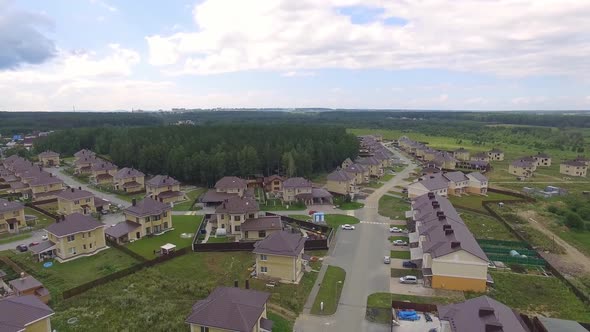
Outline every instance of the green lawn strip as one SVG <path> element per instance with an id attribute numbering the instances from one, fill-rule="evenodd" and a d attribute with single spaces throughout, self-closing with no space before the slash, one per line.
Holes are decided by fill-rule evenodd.
<path id="1" fill-rule="evenodd" d="M 389 236 L 388 238 L 390 242 L 392 242 L 396 240 L 400 240 L 408 242 L 408 236 Z"/>
<path id="2" fill-rule="evenodd" d="M 140 255 L 149 259 L 155 258 L 154 250 L 159 250 L 162 245 L 169 243 L 176 245 L 178 250 L 179 249 L 190 246 L 192 242 L 192 237 L 184 238 L 180 236 L 183 233 L 189 233 L 194 235 L 201 223 L 203 218 L 202 216 L 184 215 L 179 216 L 177 215 L 172 216 L 172 227 L 175 229 L 158 236 L 146 237 L 126 245 L 128 249 L 132 250 Z"/>
<path id="3" fill-rule="evenodd" d="M 410 251 L 392 251 L 394 250 L 390 251 L 390 257 L 392 258 L 405 259 L 409 259 L 411 258 Z"/>
<path id="4" fill-rule="evenodd" d="M 340 228 L 341 225 L 348 224 L 356 224 L 360 222 L 361 221 L 357 218 L 352 216 L 337 214 L 326 214 L 325 216 L 325 220 L 328 225 L 333 228 Z"/>
<path id="5" fill-rule="evenodd" d="M 305 210 L 306 208 L 305 204 L 300 203 L 296 203 L 285 205 L 279 200 L 277 199 L 270 199 L 266 201 L 266 204 L 259 204 L 260 211 L 296 211 Z"/>
<path id="6" fill-rule="evenodd" d="M 0 237 L 0 244 L 4 244 L 12 242 L 14 242 L 27 239 L 31 237 L 33 235 L 30 232 L 26 233 L 11 235 L 5 237 L 3 233 L 2 237 Z M 23 244 L 27 244 L 28 246 L 28 242 Z"/>
<path id="7" fill-rule="evenodd" d="M 488 196 L 476 195 L 450 196 L 449 198 L 453 205 L 460 207 L 464 207 L 478 210 L 484 212 L 488 213 L 482 206 L 482 201 L 495 201 L 516 200 L 521 199 L 514 196 L 502 194 L 503 193 L 488 192 Z"/>
<path id="8" fill-rule="evenodd" d="M 385 195 L 379 199 L 379 207 L 378 211 L 380 215 L 388 217 L 394 219 L 405 219 L 405 212 L 410 209 L 410 204 L 404 200 L 399 198 Z"/>
<path id="9" fill-rule="evenodd" d="M 200 188 L 186 192 L 187 200 L 179 203 L 175 203 L 173 209 L 173 211 L 192 211 L 199 210 L 201 209 L 200 205 L 199 207 L 195 207 L 194 204 L 196 199 L 203 194 L 206 190 L 206 188 Z"/>
<path id="10" fill-rule="evenodd" d="M 380 180 L 380 181 L 385 182 L 386 182 L 392 179 L 395 175 L 393 174 L 385 174 Z"/>
<path id="11" fill-rule="evenodd" d="M 11 254 L 10 258 L 22 268 L 34 276 L 49 289 L 54 301 L 59 301 L 60 295 L 63 291 L 132 266 L 138 263 L 135 259 L 120 251 L 112 248 L 109 248 L 92 256 L 79 258 L 69 262 L 61 263 L 55 261 L 52 267 L 48 268 L 44 268 L 42 262 L 37 262 L 30 253 Z"/>
<path id="12" fill-rule="evenodd" d="M 115 194 L 117 198 L 124 200 L 128 202 L 132 202 L 133 199 L 135 199 L 138 201 L 139 201 L 145 198 L 146 194 L 146 193 L 142 191 L 142 192 L 134 194 L 130 194 L 116 193 Z"/>
<path id="13" fill-rule="evenodd" d="M 293 330 L 293 322 L 286 319 L 279 315 L 272 312 L 273 311 L 268 311 L 267 314 L 267 318 L 273 321 L 273 325 L 272 330 L 274 332 L 292 332 Z"/>
<path id="14" fill-rule="evenodd" d="M 355 202 L 347 202 L 345 203 L 344 203 L 337 205 L 337 208 L 343 210 L 355 210 L 360 209 L 364 207 L 364 205 L 363 203 Z"/>
<path id="15" fill-rule="evenodd" d="M 419 277 L 417 278 L 422 278 L 423 276 L 421 269 L 400 269 L 392 268 L 390 272 L 391 277 L 394 278 L 398 278 L 409 275 Z"/>
<path id="16" fill-rule="evenodd" d="M 446 304 L 460 301 L 462 300 L 457 298 L 435 297 L 427 297 L 407 295 L 384 293 L 373 293 L 368 296 L 367 300 L 366 319 L 369 321 L 382 324 L 390 324 L 391 318 L 392 300 L 401 301 L 408 301 L 414 303 L 439 304 Z"/>
<path id="17" fill-rule="evenodd" d="M 24 211 L 25 215 L 31 215 L 36 217 L 37 218 L 35 222 L 36 224 L 33 228 L 43 228 L 51 224 L 55 221 L 54 219 L 29 207 L 25 207 Z"/>
<path id="18" fill-rule="evenodd" d="M 368 183 L 362 186 L 365 186 L 363 187 L 376 188 L 380 188 L 384 183 L 377 181 L 372 181 Z"/>
<path id="19" fill-rule="evenodd" d="M 235 240 L 232 236 L 231 238 L 227 236 L 220 236 L 216 237 L 214 236 L 210 236 L 207 242 L 208 243 L 226 243 L 235 242 Z"/>
<path id="20" fill-rule="evenodd" d="M 288 215 L 288 217 L 300 220 L 306 221 L 312 219 L 312 216 L 308 215 Z"/>
<path id="21" fill-rule="evenodd" d="M 330 315 L 336 312 L 342 289 L 345 281 L 346 273 L 342 268 L 335 266 L 329 265 L 321 283 L 319 291 L 314 301 L 311 311 L 312 314 L 321 315 Z M 322 312 L 321 308 L 321 301 L 324 305 Z"/>
<path id="22" fill-rule="evenodd" d="M 481 239 L 508 240 L 506 241 L 519 241 L 516 237 L 503 223 L 492 217 L 464 211 L 461 211 L 460 215 L 466 225 L 476 238 Z"/>
<path id="23" fill-rule="evenodd" d="M 565 284 L 555 277 L 549 277 L 502 272 L 491 272 L 494 283 L 492 291 L 488 295 L 512 308 L 526 314 L 541 314 L 556 318 L 567 319 L 585 322 L 590 321 L 590 311 L 586 305 L 580 301 L 570 289 Z M 468 296 L 476 296 L 478 295 L 465 294 Z"/>

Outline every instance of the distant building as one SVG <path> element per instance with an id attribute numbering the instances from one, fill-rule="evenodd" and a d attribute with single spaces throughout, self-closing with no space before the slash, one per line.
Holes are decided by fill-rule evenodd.
<path id="1" fill-rule="evenodd" d="M 503 161 L 504 159 L 504 152 L 501 150 L 497 148 L 493 148 L 493 149 L 487 152 L 488 156 L 489 156 L 489 160 L 486 161 Z M 485 161 L 487 160 L 483 160 L 481 161 Z"/>
<path id="2" fill-rule="evenodd" d="M 523 178 L 531 177 L 536 169 L 536 166 L 534 161 L 530 161 L 525 159 L 519 159 L 521 160 L 516 160 L 512 162 L 509 166 L 509 173 L 515 175 L 519 177 L 525 177 Z"/>
<path id="3" fill-rule="evenodd" d="M 548 154 L 539 152 L 538 154 L 533 156 L 534 159 L 536 163 L 536 166 L 541 167 L 547 167 L 551 166 L 552 159 L 551 158 Z"/>
<path id="4" fill-rule="evenodd" d="M 114 176 L 114 189 L 130 193 L 135 193 L 140 192 L 145 190 L 144 180 L 146 176 L 142 172 L 133 168 L 126 167 L 118 171 Z"/>
<path id="5" fill-rule="evenodd" d="M 43 152 L 38 155 L 39 163 L 44 167 L 50 167 L 59 166 L 60 164 L 60 157 L 59 153 L 58 153 L 48 150 Z"/>
<path id="6" fill-rule="evenodd" d="M 458 150 L 453 151 L 453 157 L 461 161 L 468 161 L 470 157 L 470 155 L 469 151 L 463 148 L 456 149 Z"/>
<path id="7" fill-rule="evenodd" d="M 586 177 L 587 173 L 588 167 L 584 162 L 573 160 L 569 161 L 561 162 L 560 167 L 560 173 L 566 175 L 571 176 L 582 177 Z"/>

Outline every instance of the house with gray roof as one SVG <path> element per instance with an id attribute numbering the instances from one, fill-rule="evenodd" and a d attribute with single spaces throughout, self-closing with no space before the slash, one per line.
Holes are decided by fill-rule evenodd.
<path id="1" fill-rule="evenodd" d="M 354 163 L 349 166 L 348 167 L 343 169 L 346 172 L 355 177 L 355 183 L 358 185 L 369 182 L 369 175 L 370 173 L 368 168 L 363 165 Z"/>
<path id="2" fill-rule="evenodd" d="M 60 154 L 55 152 L 48 150 L 38 154 L 39 164 L 44 167 L 52 167 L 59 166 L 60 164 Z"/>
<path id="3" fill-rule="evenodd" d="M 157 175 L 152 178 L 146 182 L 146 192 L 148 196 L 152 198 L 161 202 L 167 203 L 176 202 L 183 200 L 185 195 L 180 189 L 180 182 L 172 177 L 165 175 Z"/>
<path id="4" fill-rule="evenodd" d="M 134 199 L 132 201 L 132 205 L 122 211 L 126 220 L 140 225 L 140 227 L 128 233 L 127 240 L 137 240 L 149 235 L 156 234 L 160 234 L 169 230 L 173 227 L 172 212 L 172 208 L 169 204 L 160 202 L 148 197 L 138 201 Z"/>
<path id="5" fill-rule="evenodd" d="M 504 152 L 501 150 L 497 148 L 494 148 L 487 152 L 489 159 L 488 161 L 503 161 L 504 159 Z M 485 161 L 487 160 L 483 160 L 481 161 Z"/>
<path id="6" fill-rule="evenodd" d="M 470 159 L 470 152 L 466 149 L 462 147 L 458 149 L 453 151 L 453 157 L 461 161 L 466 161 Z"/>
<path id="7" fill-rule="evenodd" d="M 565 175 L 579 177 L 586 177 L 587 173 L 588 167 L 585 162 L 577 160 L 568 160 L 570 161 L 565 161 L 561 163 L 560 164 L 560 173 Z"/>
<path id="8" fill-rule="evenodd" d="M 23 296 L 13 296 L 0 299 L 0 331 L 9 332 L 37 331 L 42 332 L 52 332 L 50 319 L 54 314 L 53 310 L 37 297 L 32 295 L 25 295 Z"/>
<path id="9" fill-rule="evenodd" d="M 53 245 L 44 251 L 55 255 L 58 261 L 66 261 L 80 257 L 93 255 L 107 248 L 106 246 L 104 230 L 105 225 L 97 220 L 90 216 L 79 213 L 74 213 L 69 215 L 60 217 L 57 221 L 46 228 L 48 240 Z"/>
<path id="10" fill-rule="evenodd" d="M 278 280 L 279 281 L 289 283 L 298 283 L 303 275 L 304 268 L 303 267 L 304 262 L 302 257 L 304 250 L 305 239 L 300 232 L 293 233 L 286 231 L 278 231 L 269 235 L 263 240 L 256 242 L 253 252 L 256 257 L 256 274 L 258 278 Z"/>
<path id="11" fill-rule="evenodd" d="M 282 185 L 282 199 L 284 203 L 291 203 L 299 201 L 303 201 L 305 203 L 306 199 L 311 197 L 312 191 L 312 185 L 311 181 L 301 177 L 293 177 L 285 180 Z"/>
<path id="12" fill-rule="evenodd" d="M 443 177 L 448 180 L 448 194 L 457 196 L 461 196 L 467 192 L 467 188 L 469 184 L 469 179 L 463 172 L 459 171 L 455 171 L 453 172 L 449 172 L 443 173 Z"/>
<path id="13" fill-rule="evenodd" d="M 353 195 L 358 193 L 358 188 L 356 185 L 356 178 L 353 174 L 346 172 L 339 168 L 327 175 L 326 188 L 329 192 L 341 195 Z"/>
<path id="14" fill-rule="evenodd" d="M 256 218 L 247 219 L 241 226 L 241 240 L 260 240 L 277 231 L 281 231 L 283 229 L 283 225 L 280 216 L 276 215 L 274 216 L 260 216 Z"/>
<path id="15" fill-rule="evenodd" d="M 552 162 L 552 159 L 550 155 L 546 153 L 538 152 L 537 154 L 532 156 L 535 161 L 537 167 L 547 167 L 551 166 Z"/>
<path id="16" fill-rule="evenodd" d="M 241 197 L 233 195 L 219 205 L 218 205 L 215 211 L 216 219 L 213 223 L 217 228 L 225 229 L 227 234 L 235 235 L 238 239 L 241 235 L 241 225 L 248 219 L 253 219 L 258 217 L 259 211 L 259 205 L 255 198 L 251 197 Z"/>
<path id="17" fill-rule="evenodd" d="M 0 234 L 5 233 L 17 233 L 21 227 L 26 227 L 26 220 L 24 212 L 24 205 L 19 202 L 13 201 L 9 201 L 5 199 L 0 198 Z"/>
<path id="18" fill-rule="evenodd" d="M 247 289 L 242 289 L 235 287 L 216 287 L 208 297 L 195 303 L 192 307 L 191 312 L 186 319 L 185 322 L 190 325 L 191 331 L 205 331 L 250 332 L 254 331 L 267 332 L 272 332 L 273 322 L 266 317 L 267 310 L 266 305 L 271 295 L 270 293 Z"/>
<path id="19" fill-rule="evenodd" d="M 80 189 L 72 188 L 68 188 L 56 194 L 58 208 L 57 212 L 64 215 L 68 215 L 74 213 L 90 214 L 98 211 L 95 205 L 94 194 L 88 191 Z"/>
<path id="20" fill-rule="evenodd" d="M 479 172 L 471 172 L 466 175 L 469 180 L 469 182 L 466 190 L 468 194 L 469 193 L 473 194 L 486 195 L 488 190 L 488 178 Z"/>
<path id="21" fill-rule="evenodd" d="M 408 197 L 411 198 L 417 197 L 425 194 L 431 192 L 444 196 L 448 195 L 449 181 L 442 174 L 438 173 L 427 176 L 418 181 L 416 181 L 408 185 Z"/>
<path id="22" fill-rule="evenodd" d="M 114 189 L 130 193 L 135 193 L 140 192 L 145 190 L 145 174 L 138 170 L 133 168 L 125 167 L 117 172 L 113 177 L 114 181 Z"/>
<path id="23" fill-rule="evenodd" d="M 23 272 L 19 278 L 10 281 L 8 284 L 16 296 L 34 296 L 43 303 L 48 303 L 51 297 L 49 291 L 43 285 L 43 284 L 36 279 L 32 275 L 27 275 Z"/>
<path id="24" fill-rule="evenodd" d="M 508 172 L 519 177 L 526 178 L 531 177 L 536 169 L 536 164 L 535 160 L 531 157 L 523 157 L 512 162 L 509 166 Z"/>

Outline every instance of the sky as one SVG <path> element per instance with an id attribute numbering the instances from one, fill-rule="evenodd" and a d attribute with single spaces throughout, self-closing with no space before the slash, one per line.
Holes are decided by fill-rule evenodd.
<path id="1" fill-rule="evenodd" d="M 148 0 L 0 0 L 0 110 L 56 111 L 79 110 L 123 110 L 140 109 L 264 107 L 300 108 L 311 107 L 389 109 L 491 110 L 589 110 L 590 104 L 590 1 L 586 0 L 415 0 L 203 0 L 199 1 L 177 0 L 162 1 Z"/>

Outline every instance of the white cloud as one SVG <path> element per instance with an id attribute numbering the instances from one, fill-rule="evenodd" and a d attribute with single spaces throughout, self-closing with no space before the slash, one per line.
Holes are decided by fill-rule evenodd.
<path id="1" fill-rule="evenodd" d="M 544 0 L 525 2 L 518 0 L 488 1 L 457 0 L 452 2 L 437 0 L 414 1 L 340 0 L 319 1 L 263 0 L 240 1 L 224 0 L 205 0 L 194 7 L 193 14 L 198 30 L 174 33 L 166 36 L 149 36 L 150 63 L 165 66 L 166 72 L 176 74 L 210 74 L 258 69 L 282 71 L 307 71 L 320 68 L 345 68 L 349 69 L 378 68 L 392 69 L 435 68 L 509 75 L 560 74 L 579 75 L 590 70 L 590 19 L 590 2 L 583 0 L 550 1 Z M 349 18 L 339 13 L 336 7 L 358 5 L 382 7 L 386 13 L 382 17 L 395 16 L 409 20 L 405 26 L 387 26 L 380 22 L 358 25 L 352 24 Z"/>
<path id="2" fill-rule="evenodd" d="M 305 71 L 289 71 L 281 74 L 281 76 L 286 77 L 306 77 L 315 76 L 315 72 Z"/>
<path id="3" fill-rule="evenodd" d="M 112 5 L 105 1 L 97 0 L 91 0 L 90 2 L 99 6 L 111 12 L 117 12 L 118 10 L 118 8 Z"/>

